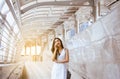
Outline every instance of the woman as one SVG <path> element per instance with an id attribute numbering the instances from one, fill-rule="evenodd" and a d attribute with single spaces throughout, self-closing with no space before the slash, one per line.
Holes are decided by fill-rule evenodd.
<path id="1" fill-rule="evenodd" d="M 68 50 L 63 47 L 63 44 L 61 40 L 62 39 L 56 38 L 53 40 L 53 44 L 51 50 L 53 54 L 52 57 L 52 61 L 54 62 L 53 65 L 51 79 L 67 79 L 67 72 L 66 63 L 69 62 L 69 57 Z"/>

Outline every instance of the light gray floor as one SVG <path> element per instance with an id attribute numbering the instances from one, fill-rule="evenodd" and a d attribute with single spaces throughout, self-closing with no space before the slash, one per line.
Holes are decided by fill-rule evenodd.
<path id="1" fill-rule="evenodd" d="M 41 62 L 26 62 L 25 65 L 27 78 L 30 79 L 50 79 L 51 75 L 51 68 L 49 67 L 50 66 L 45 63 Z"/>

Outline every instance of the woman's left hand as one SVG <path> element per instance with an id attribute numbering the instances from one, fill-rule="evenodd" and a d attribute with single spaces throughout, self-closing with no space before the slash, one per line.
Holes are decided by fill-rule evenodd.
<path id="1" fill-rule="evenodd" d="M 56 60 L 53 62 L 59 63 L 58 60 Z"/>

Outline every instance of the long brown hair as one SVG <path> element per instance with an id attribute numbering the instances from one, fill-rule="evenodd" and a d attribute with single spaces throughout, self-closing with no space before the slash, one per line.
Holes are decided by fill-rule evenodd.
<path id="1" fill-rule="evenodd" d="M 55 41 L 56 39 L 60 40 L 61 46 L 63 49 L 64 47 L 62 41 L 60 38 L 54 38 L 51 50 L 53 54 L 55 49 L 54 48 Z"/>

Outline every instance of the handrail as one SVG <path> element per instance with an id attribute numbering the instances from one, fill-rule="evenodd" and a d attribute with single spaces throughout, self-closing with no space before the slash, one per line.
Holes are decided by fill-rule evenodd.
<path id="1" fill-rule="evenodd" d="M 18 69 L 21 64 L 19 64 L 10 72 L 9 76 L 7 77 L 7 79 L 10 79 L 11 76 L 18 67 Z M 23 63 L 22 63 L 23 64 Z"/>
<path id="2" fill-rule="evenodd" d="M 108 5 L 109 7 L 116 3 L 116 2 L 120 1 L 120 0 L 117 0 Z"/>

